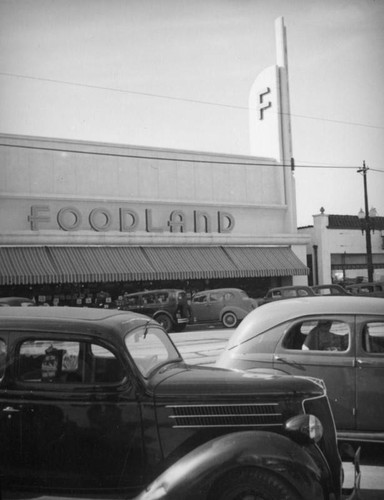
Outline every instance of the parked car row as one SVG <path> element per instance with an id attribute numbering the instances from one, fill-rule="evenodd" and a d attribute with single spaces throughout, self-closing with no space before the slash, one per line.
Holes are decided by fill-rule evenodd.
<path id="1" fill-rule="evenodd" d="M 261 305 L 278 300 L 295 298 L 298 297 L 304 297 L 320 295 L 348 295 L 351 293 L 338 284 L 324 284 L 322 285 L 312 285 L 314 286 L 299 285 L 279 287 L 275 287 L 270 289 L 263 298 L 257 300 L 258 305 Z"/>
<path id="2" fill-rule="evenodd" d="M 353 294 L 375 296 L 384 296 L 384 283 L 361 283 L 344 288 L 337 284 L 327 284 L 311 286 L 299 285 L 293 286 L 277 287 L 270 289 L 264 297 L 260 299 L 250 298 L 245 291 L 237 288 L 223 288 L 196 292 L 189 301 L 186 292 L 180 289 L 164 289 L 150 290 L 124 295 L 120 302 L 119 309 L 145 314 L 155 319 L 162 325 L 166 332 L 182 332 L 188 324 L 220 323 L 227 328 L 232 328 L 237 326 L 249 312 L 261 305 L 278 300 L 321 295 L 329 295 L 336 296 Z M 21 297 L 0 298 L 0 306 L 31 306 L 36 305 L 33 300 Z"/>
<path id="3" fill-rule="evenodd" d="M 256 300 L 249 298 L 244 290 L 233 288 L 222 288 L 199 292 L 194 295 L 189 304 L 185 290 L 169 289 L 152 290 L 125 295 L 121 306 L 122 310 L 143 313 L 157 320 L 168 333 L 172 331 L 180 332 L 185 329 L 188 323 L 198 324 L 205 323 L 221 323 L 228 328 L 234 327 L 251 311 L 257 306 Z"/>

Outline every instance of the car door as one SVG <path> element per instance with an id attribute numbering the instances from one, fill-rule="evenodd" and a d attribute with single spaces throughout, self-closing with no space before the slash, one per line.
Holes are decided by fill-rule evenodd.
<path id="1" fill-rule="evenodd" d="M 7 440 L 16 444 L 17 448 L 11 454 L 11 462 L 2 460 L 2 471 L 16 486 L 57 488 L 64 487 L 92 489 L 101 488 L 136 487 L 142 483 L 143 459 L 140 413 L 132 380 L 120 357 L 111 347 L 87 340 L 65 337 L 47 333 L 18 333 L 12 332 L 14 363 L 6 393 L 1 394 L 2 414 L 6 416 L 2 421 L 1 436 L 6 429 L 9 433 Z"/>
<path id="2" fill-rule="evenodd" d="M 225 293 L 222 291 L 218 292 L 211 292 L 208 297 L 209 321 L 217 322 L 220 321 L 221 312 L 226 305 L 230 304 L 233 297 L 233 294 L 230 292 Z"/>
<path id="3" fill-rule="evenodd" d="M 0 332 L 0 337 L 0 471 L 4 471 L 5 467 L 14 467 L 19 466 L 23 459 L 22 448 L 22 438 L 19 431 L 21 427 L 20 414 L 17 408 L 11 404 L 7 396 L 8 392 L 10 363 L 9 360 L 8 335 L 4 332 Z"/>
<path id="4" fill-rule="evenodd" d="M 208 294 L 206 293 L 197 295 L 192 298 L 191 307 L 192 321 L 198 323 L 211 321 L 211 305 L 209 301 Z"/>
<path id="5" fill-rule="evenodd" d="M 140 313 L 149 316 L 147 317 L 152 317 L 159 307 L 157 300 L 158 294 L 157 292 L 150 292 L 143 294 L 141 297 L 141 308 Z"/>
<path id="6" fill-rule="evenodd" d="M 274 368 L 294 375 L 315 377 L 324 380 L 332 409 L 334 414 L 337 429 L 353 429 L 355 425 L 355 393 L 356 389 L 355 370 L 355 344 L 353 338 L 355 327 L 355 321 L 353 316 L 331 316 L 327 318 L 320 316 L 315 316 L 297 320 L 287 326 L 284 335 L 277 344 L 274 355 Z M 324 342 L 315 348 L 317 350 L 306 350 L 305 343 L 307 337 L 318 325 L 323 319 L 331 322 L 330 330 L 331 336 L 340 344 L 338 349 L 330 342 L 328 348 Z"/>
<path id="7" fill-rule="evenodd" d="M 357 429 L 361 431 L 384 431 L 384 320 L 383 316 L 369 318 L 361 316 L 357 318 L 357 353 L 356 374 L 356 407 Z"/>

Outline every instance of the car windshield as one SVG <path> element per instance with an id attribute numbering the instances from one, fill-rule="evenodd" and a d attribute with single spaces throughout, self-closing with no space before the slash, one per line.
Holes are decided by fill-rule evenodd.
<path id="1" fill-rule="evenodd" d="M 125 341 L 126 347 L 141 373 L 144 377 L 148 377 L 153 370 L 163 365 L 181 360 L 181 356 L 170 339 L 162 329 L 155 324 L 149 322 L 145 325 L 132 331 L 126 336 Z"/>

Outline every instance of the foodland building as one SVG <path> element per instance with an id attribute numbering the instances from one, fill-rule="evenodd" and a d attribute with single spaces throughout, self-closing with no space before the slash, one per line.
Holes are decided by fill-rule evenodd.
<path id="1" fill-rule="evenodd" d="M 281 18 L 276 21 L 277 62 L 258 76 L 251 90 L 249 104 L 250 112 L 251 156 L 232 155 L 9 135 L 0 135 L 0 183 L 1 187 L 0 236 L 0 296 L 34 296 L 39 303 L 66 305 L 90 305 L 105 296 L 107 301 L 118 300 L 124 292 L 163 287 L 183 288 L 190 292 L 200 289 L 227 286 L 243 288 L 253 296 L 262 295 L 269 286 L 307 283 L 306 250 L 309 236 L 297 233 L 294 173 L 292 163 L 287 57 L 284 24 Z"/>

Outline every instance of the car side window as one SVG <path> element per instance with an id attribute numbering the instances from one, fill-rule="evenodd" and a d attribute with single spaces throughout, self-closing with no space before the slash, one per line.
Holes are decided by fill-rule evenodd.
<path id="1" fill-rule="evenodd" d="M 378 354 L 384 354 L 384 322 L 370 322 L 365 325 L 363 335 L 363 346 L 365 351 L 369 353 Z"/>
<path id="2" fill-rule="evenodd" d="M 201 295 L 193 297 L 192 302 L 197 303 L 203 303 L 207 301 L 207 296 L 205 295 Z"/>
<path id="3" fill-rule="evenodd" d="M 223 294 L 224 293 L 215 292 L 210 294 L 210 300 L 211 302 L 215 302 L 222 301 L 224 297 Z"/>
<path id="4" fill-rule="evenodd" d="M 6 344 L 4 340 L 0 339 L 0 379 L 1 381 L 4 376 L 6 364 L 6 360 L 7 348 Z"/>
<path id="5" fill-rule="evenodd" d="M 134 308 L 140 305 L 140 296 L 133 296 L 129 297 L 125 296 L 124 298 L 123 296 L 123 305 L 126 310 L 129 310 L 130 308 Z"/>
<path id="6" fill-rule="evenodd" d="M 322 319 L 307 320 L 294 324 L 286 334 L 282 344 L 284 348 L 289 349 L 305 351 L 347 351 L 349 347 L 351 330 L 348 323 L 340 320 L 332 320 L 321 318 Z"/>
<path id="7" fill-rule="evenodd" d="M 156 302 L 162 304 L 168 302 L 168 295 L 170 295 L 166 292 L 161 292 L 163 293 L 158 293 L 156 297 Z"/>
<path id="8" fill-rule="evenodd" d="M 107 384 L 120 382 L 125 376 L 120 362 L 111 351 L 101 346 L 87 342 L 35 339 L 24 341 L 19 347 L 16 359 L 16 380 L 25 383 L 41 383 L 58 384 L 62 386 L 69 384 Z"/>

